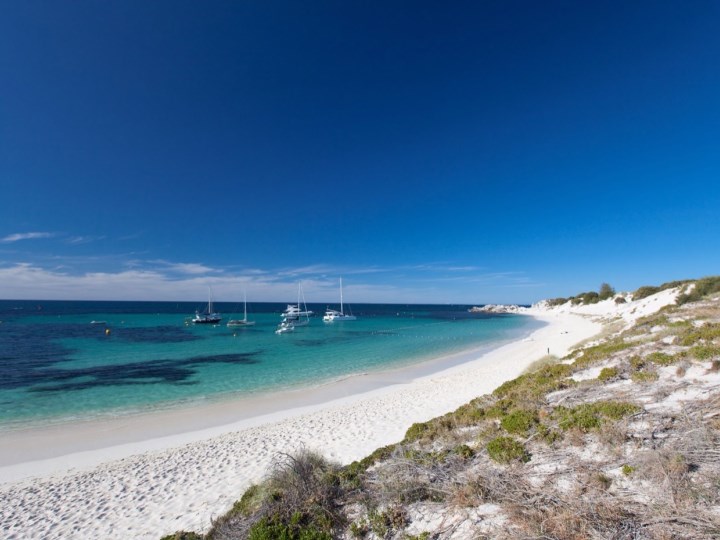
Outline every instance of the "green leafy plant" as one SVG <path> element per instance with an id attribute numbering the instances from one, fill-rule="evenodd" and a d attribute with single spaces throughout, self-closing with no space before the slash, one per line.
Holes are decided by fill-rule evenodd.
<path id="1" fill-rule="evenodd" d="M 506 464 L 516 461 L 525 463 L 529 461 L 531 456 L 521 443 L 510 437 L 501 436 L 492 440 L 487 444 L 486 448 L 491 459 L 499 463 Z"/>
<path id="2" fill-rule="evenodd" d="M 582 404 L 572 408 L 558 407 L 555 409 L 554 413 L 557 418 L 560 428 L 564 430 L 577 429 L 582 432 L 586 433 L 592 430 L 598 429 L 605 421 L 611 420 L 615 421 L 640 411 L 640 407 L 633 404 L 623 402 L 603 401 Z"/>
<path id="3" fill-rule="evenodd" d="M 539 423 L 537 411 L 531 410 L 518 409 L 506 415 L 501 418 L 501 425 L 508 433 L 520 435 L 526 435 L 533 427 Z"/>

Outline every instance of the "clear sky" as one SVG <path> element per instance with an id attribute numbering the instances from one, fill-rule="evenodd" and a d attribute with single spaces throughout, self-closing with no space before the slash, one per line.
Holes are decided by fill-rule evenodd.
<path id="1" fill-rule="evenodd" d="M 604 281 L 624 291 L 643 285 L 720 273 L 720 3 L 715 0 L 622 2 L 476 0 L 467 2 L 267 1 L 8 1 L 0 17 L 0 298 L 200 300 L 211 284 L 215 300 L 238 301 L 246 288 L 249 300 L 291 301 L 301 280 L 308 302 L 337 300 L 337 280 L 342 275 L 348 302 L 523 303 L 595 289 Z"/>

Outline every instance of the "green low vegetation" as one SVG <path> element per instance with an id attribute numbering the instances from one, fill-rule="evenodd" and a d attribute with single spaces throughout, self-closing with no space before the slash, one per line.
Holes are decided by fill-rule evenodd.
<path id="1" fill-rule="evenodd" d="M 687 329 L 681 336 L 680 343 L 685 346 L 691 346 L 701 342 L 711 342 L 720 339 L 720 323 L 713 323 L 709 322 L 698 328 L 691 325 L 687 327 Z"/>
<path id="2" fill-rule="evenodd" d="M 489 457 L 495 461 L 502 464 L 508 464 L 515 461 L 524 463 L 529 461 L 531 457 L 523 445 L 523 444 L 510 437 L 502 436 L 490 441 L 486 446 Z"/>
<path id="3" fill-rule="evenodd" d="M 720 276 L 712 276 L 696 280 L 694 288 L 689 292 L 680 294 L 676 300 L 677 305 L 682 305 L 691 302 L 695 302 L 701 300 L 711 294 L 720 292 Z"/>
<path id="4" fill-rule="evenodd" d="M 558 421 L 559 427 L 564 430 L 576 429 L 585 433 L 600 428 L 606 421 L 616 421 L 636 413 L 642 410 L 638 406 L 630 403 L 607 401 L 598 401 L 600 402 L 582 404 L 575 407 L 568 408 L 560 406 L 555 409 L 554 414 Z"/>
<path id="5" fill-rule="evenodd" d="M 601 370 L 598 376 L 597 379 L 604 382 L 617 378 L 619 374 L 619 370 L 615 367 L 606 367 Z"/>

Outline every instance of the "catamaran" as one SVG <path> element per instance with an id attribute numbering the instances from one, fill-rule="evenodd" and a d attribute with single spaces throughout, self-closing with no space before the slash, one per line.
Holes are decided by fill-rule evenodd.
<path id="1" fill-rule="evenodd" d="M 244 315 L 243 319 L 232 319 L 227 323 L 227 327 L 233 328 L 242 327 L 246 327 L 255 325 L 255 321 L 248 321 L 247 316 L 247 309 L 246 294 L 244 291 Z"/>
<path id="2" fill-rule="evenodd" d="M 345 314 L 343 310 L 344 306 L 343 305 L 342 278 L 340 278 L 340 311 L 330 309 L 328 308 L 325 313 L 323 317 L 323 322 L 348 321 L 352 321 L 356 320 L 356 316 L 349 314 Z"/>

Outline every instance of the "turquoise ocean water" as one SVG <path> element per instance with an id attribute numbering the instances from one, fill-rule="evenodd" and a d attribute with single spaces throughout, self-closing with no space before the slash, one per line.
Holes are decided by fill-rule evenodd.
<path id="1" fill-rule="evenodd" d="M 248 318 L 257 322 L 252 328 L 230 329 L 224 325 L 231 318 L 242 318 L 242 305 L 215 303 L 215 309 L 223 314 L 222 324 L 214 326 L 188 324 L 186 319 L 203 306 L 192 303 L 122 302 L 0 301 L 0 430 L 30 425 L 122 414 L 188 404 L 198 400 L 221 399 L 318 385 L 358 374 L 416 364 L 426 360 L 519 338 L 539 326 L 529 316 L 470 314 L 467 306 L 409 305 L 355 305 L 351 308 L 359 320 L 327 324 L 320 320 L 326 305 L 307 305 L 316 312 L 309 326 L 279 336 L 274 333 L 285 304 L 258 303 L 248 304 Z"/>

